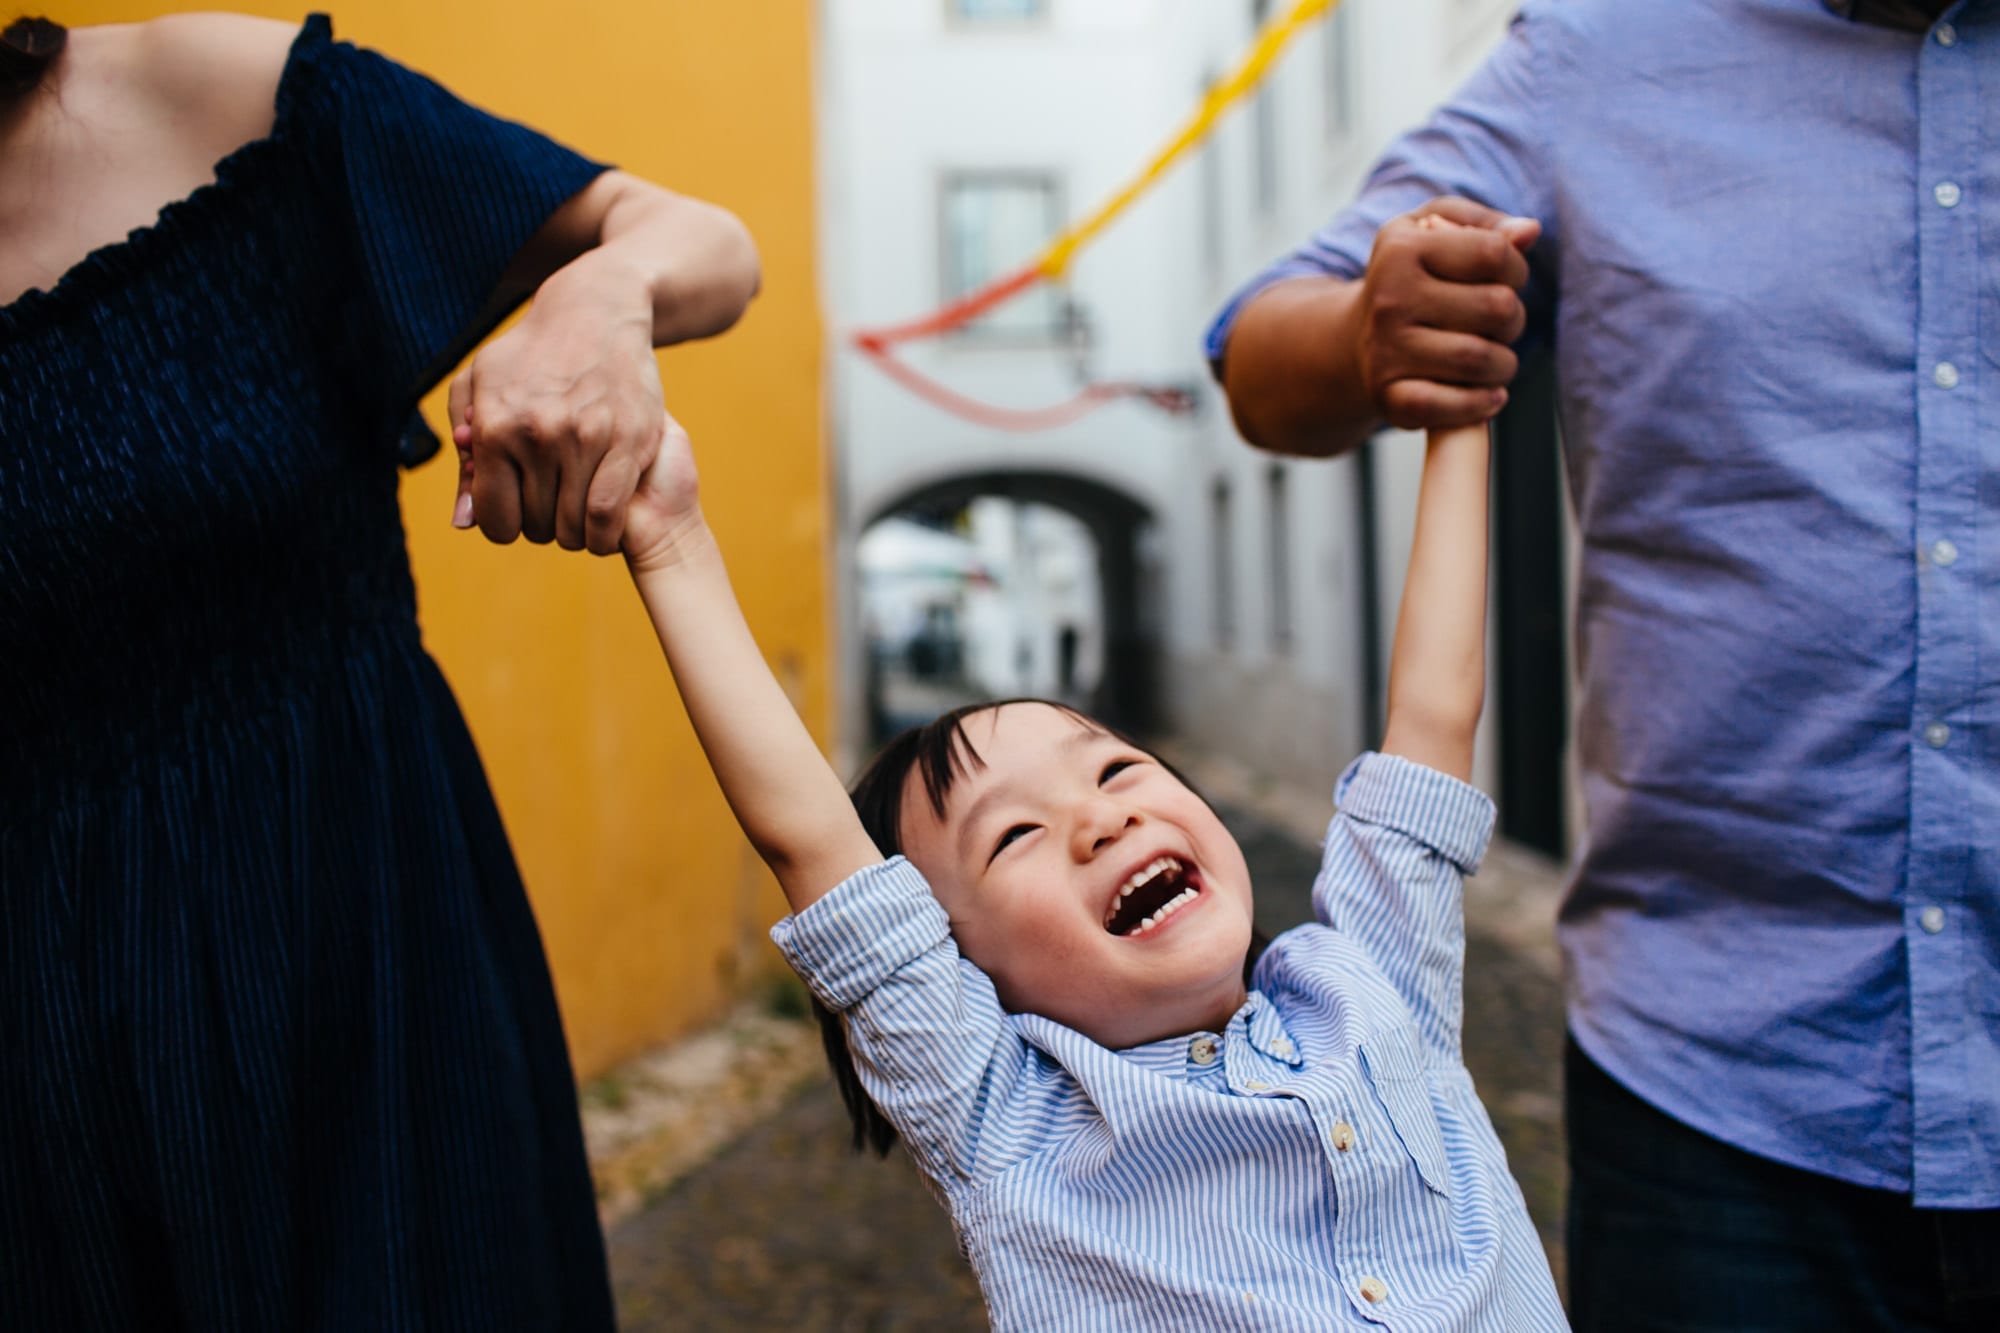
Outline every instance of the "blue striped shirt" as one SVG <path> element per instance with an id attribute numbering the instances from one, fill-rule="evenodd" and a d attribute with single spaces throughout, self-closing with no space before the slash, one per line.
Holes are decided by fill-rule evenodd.
<path id="1" fill-rule="evenodd" d="M 1004 1013 L 987 976 L 960 955 L 924 878 L 902 857 L 862 870 L 772 934 L 821 1001 L 842 1014 L 860 1077 L 950 1211 L 998 1329 L 1213 1330 L 1383 1326 L 1401 1330 L 1567 1329 L 1539 1239 L 1461 1058 L 1462 878 L 1476 867 L 1492 830 L 1492 805 L 1478 790 L 1403 758 L 1367 754 L 1343 775 L 1313 896 L 1318 922 L 1279 935 L 1256 966 L 1253 991 L 1222 1032 L 1195 1032 L 1116 1052 L 1042 1016 Z"/>

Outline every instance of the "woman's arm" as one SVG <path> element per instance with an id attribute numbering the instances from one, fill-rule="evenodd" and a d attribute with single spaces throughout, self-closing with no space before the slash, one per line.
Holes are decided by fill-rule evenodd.
<path id="1" fill-rule="evenodd" d="M 533 292 L 533 301 L 517 322 L 485 346 L 451 385 L 450 417 L 462 464 L 453 520 L 505 543 L 519 536 L 607 555 L 618 550 L 624 517 L 638 479 L 656 455 L 666 420 L 653 348 L 722 332 L 736 322 L 758 290 L 761 269 L 750 233 L 730 212 L 615 170 L 600 175 L 547 218 L 510 263 L 487 303 L 498 312 Z M 142 126 L 165 126 L 146 161 L 153 180 L 121 185 L 144 199 L 99 227 L 108 241 L 153 216 L 160 199 L 178 197 L 210 178 L 215 160 L 273 128 L 274 95 L 298 26 L 231 14 L 172 15 L 126 28 L 109 29 L 107 73 Z M 411 173 L 436 170 L 432 163 L 411 161 Z M 88 88 L 65 95 L 88 106 Z"/>
<path id="2" fill-rule="evenodd" d="M 606 171 L 547 220 L 511 265 L 502 285 L 516 294 L 538 291 L 560 273 L 567 284 L 597 277 L 626 300 L 643 300 L 649 308 L 652 346 L 660 347 L 724 332 L 739 319 L 760 286 L 760 262 L 753 240 L 738 218 L 719 206 L 673 192 L 622 171 Z"/>
<path id="3" fill-rule="evenodd" d="M 795 913 L 804 909 L 856 871 L 884 859 L 863 828 L 843 787 L 805 729 L 756 646 L 731 588 L 719 548 L 700 511 L 692 456 L 685 432 L 670 422 L 659 460 L 645 476 L 625 526 L 625 550 L 631 573 L 660 641 L 701 746 L 742 829 L 778 879 Z"/>
<path id="4" fill-rule="evenodd" d="M 1388 692 L 1388 718 L 1382 752 L 1406 757 L 1466 781 L 1471 775 L 1475 731 L 1483 705 L 1485 678 L 1489 429 L 1482 424 L 1432 432 L 1428 442 L 1411 556 L 1395 632 Z"/>
<path id="5" fill-rule="evenodd" d="M 570 200 L 545 223 L 511 264 L 496 300 L 532 288 L 535 298 L 518 323 L 484 347 L 450 386 L 450 416 L 462 466 L 452 522 L 461 528 L 476 524 L 491 541 L 510 542 L 518 536 L 605 555 L 619 549 L 625 516 L 637 482 L 656 456 L 666 423 L 654 347 L 718 333 L 735 323 L 759 287 L 759 259 L 748 232 L 730 212 L 618 172 L 607 172 Z"/>

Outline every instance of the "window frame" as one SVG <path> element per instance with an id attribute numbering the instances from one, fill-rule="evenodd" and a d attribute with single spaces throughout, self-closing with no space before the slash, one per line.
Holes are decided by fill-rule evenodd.
<path id="1" fill-rule="evenodd" d="M 1293 590 L 1290 511 L 1291 503 L 1290 473 L 1282 463 L 1271 463 L 1265 474 L 1265 493 L 1269 602 L 1270 645 L 1274 656 L 1289 657 L 1296 648 L 1297 636 Z"/>
<path id="2" fill-rule="evenodd" d="M 943 0 L 942 7 L 947 28 L 976 31 L 1022 29 L 1042 26 L 1050 22 L 1054 0 L 1025 0 L 1030 7 L 1028 12 L 1015 14 L 1003 13 L 975 14 L 967 13 L 963 7 L 969 0 Z"/>
<path id="3" fill-rule="evenodd" d="M 1217 475 L 1210 485 L 1211 568 L 1211 606 L 1213 635 L 1218 650 L 1231 651 L 1237 646 L 1239 627 L 1235 594 L 1235 532 L 1233 487 L 1228 475 Z"/>
<path id="4" fill-rule="evenodd" d="M 951 167 L 939 173 L 936 190 L 937 288 L 941 303 L 950 303 L 970 293 L 976 286 L 954 289 L 954 238 L 951 220 L 954 191 L 969 184 L 1015 184 L 1039 187 L 1044 191 L 1048 212 L 1047 240 L 1061 233 L 1067 216 L 1063 175 L 1053 168 L 1017 167 Z M 965 345 L 1039 347 L 1064 344 L 1071 335 L 1063 315 L 1064 298 L 1056 287 L 1045 285 L 1051 307 L 1045 328 L 993 326 L 990 314 L 950 330 L 946 339 Z M 1032 251 L 1008 262 L 1021 263 L 1033 258 Z M 990 281 L 998 272 L 981 281 Z"/>

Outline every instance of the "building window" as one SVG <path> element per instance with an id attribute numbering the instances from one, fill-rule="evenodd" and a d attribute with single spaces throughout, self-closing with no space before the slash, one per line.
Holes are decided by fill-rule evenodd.
<path id="1" fill-rule="evenodd" d="M 1047 11 L 1047 0 L 947 0 L 947 12 L 952 19 L 963 22 L 992 23 L 1025 22 L 1041 18 Z"/>
<path id="2" fill-rule="evenodd" d="M 1200 150 L 1197 185 L 1200 213 L 1200 242 L 1205 271 L 1212 280 L 1220 275 L 1224 264 L 1224 189 L 1221 135 L 1210 134 Z M 1210 70 L 1203 79 L 1203 99 L 1214 89 L 1219 79 Z"/>
<path id="3" fill-rule="evenodd" d="M 968 172 L 951 174 L 944 180 L 941 201 L 942 285 L 945 301 L 961 297 L 1030 261 L 1060 228 L 1061 205 L 1055 177 L 1036 172 Z M 1041 341 L 1062 332 L 1060 295 L 1054 284 L 1039 283 L 966 326 L 966 333 Z"/>
<path id="4" fill-rule="evenodd" d="M 1266 476 L 1267 523 L 1272 647 L 1276 654 L 1290 653 L 1294 639 L 1290 574 L 1291 570 L 1287 488 L 1288 474 L 1281 465 L 1272 465 Z"/>
<path id="5" fill-rule="evenodd" d="M 1355 60 L 1351 2 L 1338 5 L 1322 19 L 1323 33 L 1325 114 L 1327 135 L 1335 139 L 1345 138 L 1355 127 L 1358 103 L 1357 65 Z"/>
<path id="6" fill-rule="evenodd" d="M 1253 181 L 1254 199 L 1259 212 L 1267 215 L 1275 209 L 1278 191 L 1277 111 L 1272 70 L 1258 86 L 1252 104 L 1254 176 Z M 1269 16 L 1269 0 L 1252 0 L 1251 13 L 1254 27 L 1260 32 Z"/>
<path id="7" fill-rule="evenodd" d="M 1227 479 L 1218 478 L 1214 483 L 1211 494 L 1213 557 L 1213 605 L 1215 638 L 1218 646 L 1226 649 L 1234 644 L 1236 633 L 1234 582 L 1234 541 L 1230 485 Z"/>

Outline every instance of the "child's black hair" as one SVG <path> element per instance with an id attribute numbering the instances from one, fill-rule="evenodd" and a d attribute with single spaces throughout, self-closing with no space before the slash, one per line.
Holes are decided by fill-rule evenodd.
<path id="1" fill-rule="evenodd" d="M 1030 697 L 962 705 L 924 724 L 907 729 L 890 740 L 860 773 L 849 792 L 864 829 L 885 857 L 902 853 L 901 812 L 903 793 L 913 771 L 919 776 L 933 813 L 942 818 L 950 792 L 958 780 L 984 764 L 964 730 L 967 717 L 1015 704 L 1038 704 L 1059 710 L 1086 726 L 1141 749 L 1200 797 L 1199 791 L 1174 766 L 1128 736 L 1064 704 Z M 853 1125 L 853 1147 L 858 1151 L 871 1148 L 884 1157 L 897 1140 L 896 1130 L 869 1097 L 858 1078 L 840 1017 L 823 1006 L 815 995 L 811 1006 L 820 1025 L 825 1053 Z M 1261 932 L 1254 931 L 1244 966 L 1245 985 L 1269 941 Z"/>

